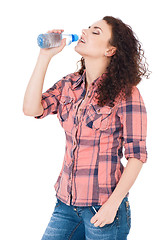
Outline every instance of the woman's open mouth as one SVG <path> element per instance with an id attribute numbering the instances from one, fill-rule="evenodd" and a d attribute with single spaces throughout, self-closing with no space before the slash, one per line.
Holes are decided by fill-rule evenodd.
<path id="1" fill-rule="evenodd" d="M 84 39 L 81 37 L 78 42 L 79 43 L 84 43 L 85 44 L 86 43 Z"/>

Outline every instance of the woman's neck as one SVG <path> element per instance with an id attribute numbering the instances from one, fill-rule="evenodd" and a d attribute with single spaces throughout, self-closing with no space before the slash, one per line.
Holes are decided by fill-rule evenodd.
<path id="1" fill-rule="evenodd" d="M 106 72 L 107 67 L 109 64 L 109 59 L 105 57 L 105 59 L 94 59 L 96 60 L 85 59 L 86 75 L 87 89 L 88 89 L 90 84 L 96 79 L 102 75 L 102 74 Z"/>

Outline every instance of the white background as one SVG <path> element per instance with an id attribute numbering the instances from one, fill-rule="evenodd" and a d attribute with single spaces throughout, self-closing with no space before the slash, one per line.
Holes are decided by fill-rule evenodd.
<path id="1" fill-rule="evenodd" d="M 143 97 L 148 113 L 148 135 L 147 139 L 148 161 L 143 167 L 135 183 L 131 189 L 129 198 L 132 211 L 132 227 L 129 235 L 128 240 L 146 240 L 158 238 L 158 216 L 159 212 L 158 204 L 159 200 L 158 187 L 158 133 L 158 82 L 158 44 L 159 40 L 158 31 L 158 6 L 156 0 L 146 1 L 142 0 L 138 1 L 89 1 L 83 0 L 77 1 L 73 0 L 69 1 L 34 0 L 22 1 L 18 0 L 10 1 L 6 0 L 0 7 L 0 25 L 1 42 L 0 57 L 1 61 L 0 68 L 1 84 L 0 95 L 1 116 L 0 133 L 1 139 L 0 156 L 0 239 L 7 240 L 13 239 L 20 240 L 40 240 L 50 218 L 56 201 L 55 196 L 54 185 L 61 169 L 65 147 L 65 134 L 55 114 L 51 115 L 41 120 L 30 117 L 24 115 L 22 109 L 24 93 L 36 62 L 39 51 L 36 41 L 38 34 L 43 33 L 51 29 L 57 28 L 64 28 L 66 33 L 81 33 L 82 28 L 88 28 L 88 26 L 108 15 L 121 18 L 123 21 L 131 26 L 143 45 L 149 66 L 152 72 L 150 80 L 144 79 L 138 86 Z M 75 42 L 70 46 L 65 48 L 61 53 L 54 57 L 50 63 L 45 79 L 43 91 L 45 91 L 64 76 L 76 70 L 76 63 L 81 57 L 74 50 Z"/>

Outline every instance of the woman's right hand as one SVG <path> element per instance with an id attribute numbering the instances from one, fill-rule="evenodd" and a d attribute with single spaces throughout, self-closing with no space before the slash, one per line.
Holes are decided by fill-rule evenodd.
<path id="1" fill-rule="evenodd" d="M 50 58 L 50 59 L 57 54 L 63 50 L 63 49 L 66 45 L 66 38 L 64 38 L 63 40 L 62 38 L 61 45 L 58 47 L 50 48 L 42 49 L 41 47 L 40 51 L 40 55 L 44 55 Z M 62 29 L 54 29 L 47 32 L 48 33 L 57 33 L 61 34 L 64 30 Z"/>

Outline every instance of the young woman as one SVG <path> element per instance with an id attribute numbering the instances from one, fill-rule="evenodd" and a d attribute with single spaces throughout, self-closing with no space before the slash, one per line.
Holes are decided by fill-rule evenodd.
<path id="1" fill-rule="evenodd" d="M 81 69 L 77 72 L 69 74 L 58 81 L 50 88 L 42 94 L 43 83 L 46 71 L 51 58 L 61 51 L 66 45 L 65 39 L 63 39 L 60 47 L 49 49 L 41 49 L 36 65 L 26 90 L 23 109 L 25 115 L 32 116 L 38 119 L 42 119 L 49 114 L 56 114 L 66 134 L 66 146 L 64 159 L 61 171 L 55 185 L 57 201 L 55 208 L 47 228 L 43 236 L 42 240 L 60 240 L 64 239 L 79 240 L 87 239 L 92 240 L 100 239 L 115 240 L 126 240 L 130 230 L 131 224 L 131 212 L 128 198 L 130 188 L 134 183 L 143 165 L 147 161 L 146 142 L 146 130 L 147 126 L 146 109 L 141 94 L 136 86 L 141 80 L 143 76 L 149 77 L 149 72 L 144 61 L 144 54 L 138 41 L 130 26 L 126 25 L 119 19 L 107 16 L 101 20 L 96 22 L 87 29 L 83 29 L 81 38 L 75 47 L 75 51 L 81 55 Z M 121 162 L 123 154 L 123 146 L 125 156 L 128 161 L 125 168 Z M 64 30 L 54 30 L 50 31 L 60 33 Z"/>

